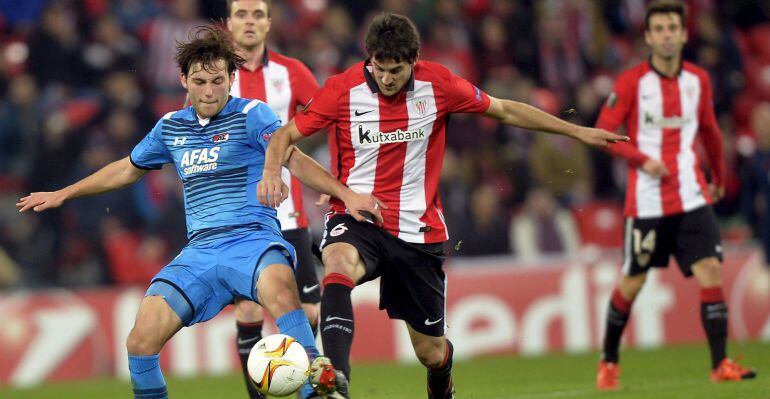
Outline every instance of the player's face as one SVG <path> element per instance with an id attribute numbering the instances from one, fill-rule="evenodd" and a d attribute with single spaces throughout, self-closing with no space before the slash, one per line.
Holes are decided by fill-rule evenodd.
<path id="1" fill-rule="evenodd" d="M 651 48 L 653 56 L 660 57 L 666 59 L 671 59 L 680 55 L 683 47 L 687 40 L 687 33 L 679 15 L 675 13 L 657 13 L 650 16 L 649 23 L 649 27 L 645 32 L 645 41 Z"/>
<path id="2" fill-rule="evenodd" d="M 414 64 L 406 61 L 396 62 L 392 60 L 379 60 L 372 56 L 371 62 L 372 68 L 372 75 L 376 82 L 381 93 L 387 96 L 392 96 L 398 93 L 404 87 L 411 77 Z"/>
<path id="3" fill-rule="evenodd" d="M 228 76 L 226 69 L 226 64 L 224 60 L 219 60 L 214 64 L 210 66 L 205 70 L 200 62 L 192 65 L 187 75 L 181 74 L 181 83 L 187 90 L 188 96 L 191 103 L 200 117 L 205 118 L 209 118 L 217 114 L 225 105 L 228 99 L 231 83 L 234 76 Z"/>
<path id="4" fill-rule="evenodd" d="M 268 16 L 268 6 L 263 0 L 237 0 L 232 3 L 231 13 L 228 19 L 228 29 L 232 32 L 235 44 L 244 49 L 249 50 L 261 45 L 265 42 L 267 33 L 270 29 L 271 24 L 271 20 Z"/>

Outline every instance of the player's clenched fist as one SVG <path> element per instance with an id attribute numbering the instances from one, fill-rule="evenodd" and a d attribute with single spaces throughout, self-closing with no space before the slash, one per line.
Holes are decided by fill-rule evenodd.
<path id="1" fill-rule="evenodd" d="M 40 212 L 50 208 L 56 208 L 61 206 L 65 199 L 65 195 L 64 195 L 58 191 L 54 192 L 36 192 L 20 199 L 15 205 L 19 208 L 19 212 L 24 212 L 30 209 L 34 210 L 36 212 Z"/>
<path id="2" fill-rule="evenodd" d="M 262 204 L 276 209 L 287 197 L 289 192 L 288 187 L 281 178 L 280 173 L 277 174 L 264 172 L 262 179 L 258 184 L 257 189 L 258 200 Z"/>
<path id="3" fill-rule="evenodd" d="M 387 205 L 386 205 L 378 199 L 370 194 L 359 194 L 351 192 L 342 199 L 348 211 L 357 221 L 362 222 L 368 220 L 381 227 L 383 223 L 383 218 L 381 212 L 382 209 L 388 209 Z"/>

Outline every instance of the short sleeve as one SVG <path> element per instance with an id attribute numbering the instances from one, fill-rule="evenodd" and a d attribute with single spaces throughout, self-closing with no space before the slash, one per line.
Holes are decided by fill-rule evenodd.
<path id="1" fill-rule="evenodd" d="M 444 92 L 446 96 L 446 100 L 448 112 L 453 113 L 481 113 L 486 112 L 490 104 L 490 100 L 487 94 L 463 78 L 451 73 L 444 86 Z"/>
<path id="2" fill-rule="evenodd" d="M 272 135 L 281 125 L 280 119 L 268 105 L 258 100 L 254 100 L 245 107 L 243 111 L 247 112 L 246 127 L 249 143 L 255 147 L 260 148 L 265 151 Z"/>
<path id="3" fill-rule="evenodd" d="M 294 72 L 291 76 L 292 91 L 295 92 L 296 102 L 302 106 L 307 105 L 313 97 L 314 93 L 318 90 L 319 85 L 312 73 L 305 65 L 300 62 L 296 62 L 296 66 Z"/>
<path id="4" fill-rule="evenodd" d="M 162 132 L 163 118 L 156 123 L 154 128 L 135 146 L 130 155 L 130 160 L 133 165 L 140 169 L 150 170 L 162 168 L 163 164 L 172 163 L 173 159 L 162 139 Z"/>
<path id="5" fill-rule="evenodd" d="M 338 93 L 334 85 L 328 82 L 316 92 L 303 110 L 297 113 L 294 119 L 296 127 L 303 136 L 309 136 L 333 123 L 337 118 L 338 101 L 339 97 Z"/>

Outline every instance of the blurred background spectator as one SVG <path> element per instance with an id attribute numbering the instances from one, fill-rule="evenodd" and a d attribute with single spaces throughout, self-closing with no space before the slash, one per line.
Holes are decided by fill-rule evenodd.
<path id="1" fill-rule="evenodd" d="M 40 215 L 18 215 L 13 204 L 24 193 L 61 187 L 126 154 L 164 113 L 181 107 L 184 97 L 173 58 L 175 41 L 186 39 L 190 28 L 226 17 L 226 0 L 175 0 L 0 0 L 0 287 L 62 285 L 143 284 L 184 245 L 183 196 L 172 168 L 149 174 L 135 187 L 98 198 L 84 198 Z M 592 125 L 617 73 L 648 57 L 643 40 L 645 0 L 387 0 L 375 1 L 327 0 L 273 0 L 271 48 L 307 62 L 320 82 L 364 57 L 361 40 L 367 24 L 380 9 L 401 12 L 412 17 L 423 35 L 421 58 L 440 61 L 493 95 L 528 102 L 577 123 Z M 528 259 L 543 255 L 574 254 L 580 243 L 616 250 L 621 243 L 624 164 L 603 152 L 585 147 L 575 141 L 501 126 L 482 118 L 457 115 L 449 122 L 441 194 L 451 238 L 447 252 L 452 256 L 508 255 Z M 716 110 L 725 135 L 725 158 L 729 168 L 726 199 L 717 207 L 727 238 L 745 239 L 754 230 L 770 250 L 770 18 L 770 2 L 759 0 L 690 0 L 689 41 L 685 56 L 708 70 L 714 82 Z M 325 139 L 308 141 L 311 154 L 324 154 Z M 314 211 L 314 232 L 320 232 L 322 210 Z"/>
<path id="2" fill-rule="evenodd" d="M 577 226 L 571 212 L 559 204 L 548 189 L 538 187 L 530 190 L 523 207 L 514 217 L 510 226 L 511 247 L 514 253 L 523 260 L 533 260 L 546 255 L 553 255 L 564 254 L 571 255 L 577 252 L 580 242 Z"/>

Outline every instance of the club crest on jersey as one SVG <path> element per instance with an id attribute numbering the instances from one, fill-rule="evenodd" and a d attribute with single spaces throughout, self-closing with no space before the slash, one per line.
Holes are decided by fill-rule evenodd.
<path id="1" fill-rule="evenodd" d="M 426 113 L 428 109 L 428 100 L 423 98 L 424 99 L 417 99 L 413 101 L 413 104 L 415 109 L 420 116 L 425 116 Z"/>
<path id="2" fill-rule="evenodd" d="M 688 86 L 685 88 L 685 92 L 688 97 L 688 99 L 692 101 L 694 98 L 696 94 L 697 89 L 693 86 Z"/>
<path id="3" fill-rule="evenodd" d="M 284 85 L 284 80 L 282 79 L 276 79 L 271 81 L 276 91 L 280 92 L 283 91 Z"/>
<path id="4" fill-rule="evenodd" d="M 229 133 L 221 133 L 213 136 L 212 141 L 215 143 L 219 143 L 223 142 L 228 141 L 229 137 Z"/>

